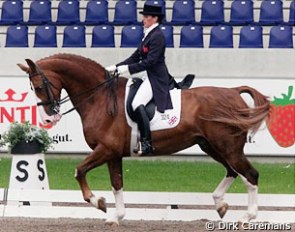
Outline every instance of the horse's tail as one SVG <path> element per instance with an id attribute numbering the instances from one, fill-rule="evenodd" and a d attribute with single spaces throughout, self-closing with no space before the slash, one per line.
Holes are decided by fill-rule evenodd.
<path id="1" fill-rule="evenodd" d="M 255 107 L 253 108 L 248 107 L 243 107 L 239 106 L 234 103 L 230 102 L 225 103 L 223 102 L 218 104 L 218 105 L 214 110 L 214 115 L 211 115 L 209 120 L 227 124 L 234 127 L 239 128 L 243 132 L 247 132 L 252 129 L 252 133 L 255 134 L 261 125 L 264 120 L 268 117 L 270 107 L 270 103 L 266 96 L 262 95 L 261 93 L 254 89 L 250 87 L 246 86 L 242 86 L 240 87 L 232 88 L 237 91 L 239 95 L 243 93 L 247 93 L 250 94 L 254 101 Z M 241 100 L 244 101 L 242 97 L 240 96 Z"/>
<path id="2" fill-rule="evenodd" d="M 267 97 L 259 92 L 255 89 L 247 86 L 241 86 L 236 88 L 239 93 L 239 94 L 246 93 L 250 94 L 254 101 L 255 108 L 252 108 L 248 107 L 248 109 L 245 109 L 246 114 L 248 114 L 248 117 L 246 117 L 246 121 L 248 121 L 247 130 L 252 129 L 254 134 L 255 134 L 261 125 L 264 120 L 268 118 L 269 114 L 270 106 L 270 102 Z"/>
<path id="3" fill-rule="evenodd" d="M 250 94 L 254 101 L 255 107 L 261 107 L 269 109 L 269 101 L 266 96 L 263 95 L 255 89 L 248 86 L 242 86 L 234 88 L 240 93 L 238 94 L 246 93 Z"/>

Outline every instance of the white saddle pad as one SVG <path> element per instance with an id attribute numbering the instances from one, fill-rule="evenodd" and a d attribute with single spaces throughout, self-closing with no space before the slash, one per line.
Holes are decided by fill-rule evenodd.
<path id="1" fill-rule="evenodd" d="M 181 90 L 178 89 L 174 89 L 170 91 L 170 92 L 173 108 L 173 109 L 166 110 L 164 113 L 161 113 L 156 110 L 153 118 L 150 122 L 150 125 L 151 131 L 154 131 L 166 129 L 170 129 L 175 127 L 179 124 L 180 120 L 181 104 Z M 130 88 L 130 86 L 132 83 L 132 79 L 130 78 L 127 83 L 126 85 L 125 100 L 125 113 L 128 125 L 132 128 L 131 139 L 131 154 L 134 154 L 133 149 L 136 145 L 138 136 L 139 136 L 138 130 L 136 122 L 132 121 L 127 112 L 126 107 L 127 100 Z"/>

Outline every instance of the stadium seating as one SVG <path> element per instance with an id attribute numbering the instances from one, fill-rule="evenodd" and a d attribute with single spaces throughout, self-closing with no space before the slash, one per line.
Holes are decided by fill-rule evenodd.
<path id="1" fill-rule="evenodd" d="M 76 24 L 80 22 L 79 3 L 79 1 L 75 0 L 63 0 L 59 2 L 58 7 L 58 11 L 56 24 L 59 25 L 63 25 Z"/>
<path id="2" fill-rule="evenodd" d="M 28 27 L 24 25 L 12 25 L 8 27 L 6 35 L 6 47 L 28 47 Z"/>
<path id="3" fill-rule="evenodd" d="M 175 1 L 173 5 L 172 17 L 171 24 L 176 25 L 186 25 L 195 23 L 195 2 L 191 0 L 177 0 L 179 1 Z"/>
<path id="4" fill-rule="evenodd" d="M 137 24 L 137 2 L 133 0 L 120 0 L 116 3 L 115 8 L 115 12 L 113 24 L 116 25 L 124 25 Z"/>
<path id="5" fill-rule="evenodd" d="M 283 5 L 281 0 L 263 0 L 260 7 L 260 13 L 259 24 L 262 25 L 275 25 L 283 23 Z"/>
<path id="6" fill-rule="evenodd" d="M 100 0 L 87 0 L 83 2 L 76 0 L 62 0 L 55 2 L 51 0 L 34 0 L 30 1 L 12 0 L 5 0 L 0 5 L 1 11 L 0 26 L 21 25 L 34 26 L 45 25 L 49 29 L 29 27 L 29 42 L 35 47 L 50 46 L 55 47 L 59 44 L 63 45 L 63 41 L 57 41 L 63 37 L 59 35 L 66 25 L 77 25 L 94 26 L 94 27 L 86 27 L 87 31 L 86 37 L 90 47 L 115 47 L 115 41 L 122 39 L 118 46 L 127 47 L 137 47 L 139 42 L 142 38 L 142 29 L 138 33 L 127 36 L 125 30 L 119 35 L 120 26 L 129 26 L 130 33 L 135 33 L 130 28 L 137 26 L 142 27 L 137 18 L 144 4 L 161 6 L 167 17 L 162 22 L 161 26 L 166 39 L 167 47 L 177 47 L 208 47 L 208 41 L 214 41 L 214 37 L 209 32 L 215 26 L 226 27 L 221 25 L 228 25 L 234 28 L 234 47 L 245 48 L 260 48 L 284 46 L 290 48 L 294 45 L 290 39 L 292 36 L 285 37 L 290 32 L 288 28 L 279 31 L 270 36 L 270 26 L 291 26 L 295 27 L 295 0 L 229 0 L 225 1 L 219 0 L 175 0 L 171 1 L 159 0 L 120 0 L 116 1 Z M 55 42 L 39 44 L 40 37 L 39 33 L 47 33 L 55 38 Z M 279 36 L 283 37 L 284 43 L 279 42 Z M 214 42 L 210 42 L 209 47 L 215 47 Z M 55 30 L 48 25 L 56 25 Z M 35 31 L 35 36 L 30 32 Z M 135 37 L 133 42 L 131 37 Z M 80 12 L 82 17 L 80 21 Z M 272 35 L 272 41 L 269 40 Z M 236 26 L 244 26 L 242 28 Z M 222 44 L 218 46 L 226 46 Z"/>
<path id="7" fill-rule="evenodd" d="M 180 47 L 183 48 L 200 48 L 204 47 L 203 38 L 203 28 L 200 26 L 195 25 L 192 25 L 188 26 L 183 26 L 181 30 L 180 39 Z"/>
<path id="8" fill-rule="evenodd" d="M 28 24 L 38 25 L 41 24 L 46 24 L 51 23 L 52 19 L 51 10 L 51 1 L 45 0 L 35 0 L 31 2 L 30 6 L 30 10 L 29 19 L 27 23 Z"/>
<path id="9" fill-rule="evenodd" d="M 224 2 L 219 0 L 205 0 L 204 2 L 203 0 L 201 11 L 201 18 L 200 23 L 203 25 L 216 25 L 224 22 Z"/>
<path id="10" fill-rule="evenodd" d="M 56 26 L 54 25 L 41 25 L 36 27 L 35 32 L 34 47 L 57 47 L 57 39 Z"/>
<path id="11" fill-rule="evenodd" d="M 166 47 L 174 47 L 174 43 L 173 32 L 174 28 L 173 30 L 173 26 L 169 25 L 161 25 L 160 27 L 165 37 L 166 43 Z"/>
<path id="12" fill-rule="evenodd" d="M 92 47 L 115 47 L 114 34 L 114 27 L 110 25 L 98 25 L 93 28 L 92 35 Z"/>
<path id="13" fill-rule="evenodd" d="M 0 24 L 3 25 L 9 25 L 21 23 L 23 22 L 23 2 L 18 0 L 16 1 L 12 1 L 8 0 L 3 2 L 2 7 L 1 19 Z"/>
<path id="14" fill-rule="evenodd" d="M 254 20 L 252 19 L 254 18 L 253 13 L 253 1 L 251 0 L 236 0 L 232 2 L 230 12 L 230 24 L 233 25 L 246 25 L 252 23 L 253 23 Z"/>
<path id="15" fill-rule="evenodd" d="M 295 26 L 295 2 L 294 0 L 290 3 L 289 14 L 289 24 Z"/>
<path id="16" fill-rule="evenodd" d="M 213 26 L 210 33 L 210 42 L 209 47 L 212 48 L 233 48 L 233 34 L 232 30 L 233 30 L 232 26 L 226 25 L 220 25 L 216 26 Z"/>
<path id="17" fill-rule="evenodd" d="M 254 25 L 249 25 L 242 27 L 240 33 L 240 37 L 239 48 L 263 48 L 263 29 L 261 26 L 257 25 L 253 26 Z"/>
<path id="18" fill-rule="evenodd" d="M 61 46 L 66 47 L 86 47 L 85 32 L 85 26 L 79 25 L 68 25 L 70 26 L 66 26 L 64 30 L 63 45 Z"/>
<path id="19" fill-rule="evenodd" d="M 138 47 L 143 38 L 144 34 L 143 33 L 143 27 L 139 25 L 127 25 L 122 28 L 121 37 L 121 47 Z"/>
<path id="20" fill-rule="evenodd" d="M 104 0 L 91 0 L 87 2 L 86 12 L 85 23 L 86 25 L 90 25 L 105 24 L 109 22 L 108 11 L 108 1 Z"/>
<path id="21" fill-rule="evenodd" d="M 270 31 L 269 40 L 269 48 L 293 48 L 293 42 L 292 31 L 292 27 L 290 26 L 273 26 Z"/>

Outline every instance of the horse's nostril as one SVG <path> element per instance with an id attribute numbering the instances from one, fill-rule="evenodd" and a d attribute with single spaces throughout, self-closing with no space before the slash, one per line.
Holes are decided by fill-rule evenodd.
<path id="1" fill-rule="evenodd" d="M 51 121 L 49 120 L 45 120 L 46 123 L 51 123 Z"/>

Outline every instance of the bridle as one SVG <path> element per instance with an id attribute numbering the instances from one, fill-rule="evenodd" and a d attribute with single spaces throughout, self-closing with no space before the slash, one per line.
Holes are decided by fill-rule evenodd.
<path id="1" fill-rule="evenodd" d="M 36 70 L 34 73 L 30 73 L 29 76 L 31 83 L 33 78 L 37 76 L 41 76 L 42 82 L 43 83 L 39 86 L 34 88 L 34 92 L 45 89 L 47 97 L 47 101 L 42 101 L 37 103 L 37 106 L 49 106 L 50 111 L 51 115 L 54 115 L 59 114 L 60 109 L 60 105 L 61 105 L 67 102 L 83 95 L 88 95 L 85 99 L 74 106 L 70 109 L 63 113 L 61 114 L 63 115 L 67 114 L 71 112 L 77 108 L 77 106 L 83 104 L 84 102 L 92 97 L 96 90 L 107 84 L 109 88 L 114 92 L 112 82 L 119 77 L 118 73 L 110 74 L 107 70 L 106 73 L 106 80 L 92 88 L 82 92 L 75 95 L 70 99 L 68 95 L 62 99 L 58 100 L 54 98 L 53 89 L 60 90 L 51 82 L 50 82 L 44 73 L 41 69 L 37 64 L 35 64 Z M 32 86 L 31 84 L 31 88 L 33 88 Z"/>
<path id="2" fill-rule="evenodd" d="M 36 77 L 37 76 L 41 76 L 42 82 L 42 84 L 34 88 L 35 93 L 44 89 L 46 89 L 45 90 L 47 97 L 47 101 L 42 101 L 37 103 L 37 106 L 49 106 L 50 112 L 51 115 L 60 113 L 59 112 L 60 106 L 60 101 L 54 98 L 53 89 L 53 88 L 58 90 L 58 88 L 54 86 L 54 84 L 48 80 L 44 73 L 39 67 L 40 66 L 36 65 L 36 72 L 34 73 L 30 73 L 29 76 L 31 82 L 32 82 L 32 78 Z M 33 87 L 31 83 L 31 88 L 33 89 Z"/>

